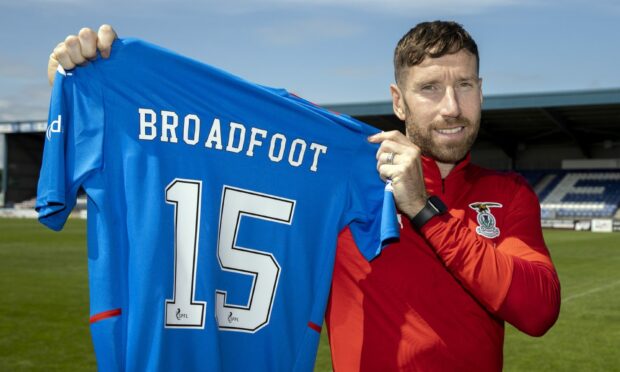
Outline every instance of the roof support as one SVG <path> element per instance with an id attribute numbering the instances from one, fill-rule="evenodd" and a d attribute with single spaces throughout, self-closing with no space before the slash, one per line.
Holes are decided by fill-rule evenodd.
<path id="1" fill-rule="evenodd" d="M 492 142 L 498 145 L 502 150 L 511 160 L 513 170 L 517 159 L 518 142 L 509 138 L 508 138 L 495 134 L 492 130 L 488 129 L 494 125 L 487 120 L 480 124 L 479 134 L 483 134 L 487 137 L 491 138 Z"/>
<path id="2" fill-rule="evenodd" d="M 589 149 L 586 145 L 571 128 L 570 121 L 565 118 L 556 112 L 553 111 L 546 108 L 540 108 L 540 111 L 552 122 L 575 142 L 582 153 L 586 158 L 591 158 L 591 154 Z"/>
<path id="3" fill-rule="evenodd" d="M 0 199 L 0 207 L 5 207 L 5 199 L 6 191 L 8 187 L 8 173 L 7 175 L 8 167 L 8 151 L 6 143 L 6 134 L 0 134 L 1 140 L 4 144 L 0 150 L 3 151 L 3 164 L 2 171 L 0 174 L 1 181 L 0 190 L 0 195 L 2 196 Z"/>

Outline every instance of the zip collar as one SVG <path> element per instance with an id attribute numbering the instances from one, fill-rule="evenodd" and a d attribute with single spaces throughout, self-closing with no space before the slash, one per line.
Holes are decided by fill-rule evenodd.
<path id="1" fill-rule="evenodd" d="M 470 164 L 471 158 L 471 154 L 468 152 L 465 158 L 456 164 L 445 179 L 442 179 L 440 171 L 435 160 L 429 157 L 422 156 L 422 161 L 423 171 L 427 192 L 431 195 L 443 196 L 446 192 L 446 182 L 451 184 L 454 182 L 461 183 L 458 181 L 463 179 L 465 174 L 464 169 Z"/>

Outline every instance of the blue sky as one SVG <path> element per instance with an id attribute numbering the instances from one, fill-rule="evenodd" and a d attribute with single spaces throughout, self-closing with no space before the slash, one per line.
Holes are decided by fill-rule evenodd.
<path id="1" fill-rule="evenodd" d="M 439 19 L 454 20 L 464 25 L 477 41 L 480 49 L 484 93 L 488 95 L 620 87 L 620 3 L 616 0 L 460 0 L 318 0 L 312 1 L 290 0 L 177 0 L 109 0 L 0 0 L 0 121 L 46 119 L 50 89 L 46 77 L 47 58 L 54 46 L 68 34 L 77 33 L 82 26 L 97 28 L 102 23 L 111 23 L 121 36 L 139 37 L 213 65 L 260 84 L 286 88 L 320 104 L 384 101 L 389 99 L 388 85 L 393 81 L 391 60 L 393 48 L 400 37 L 419 21 Z"/>

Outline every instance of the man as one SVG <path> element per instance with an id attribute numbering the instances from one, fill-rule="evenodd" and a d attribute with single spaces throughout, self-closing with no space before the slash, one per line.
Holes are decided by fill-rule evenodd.
<path id="1" fill-rule="evenodd" d="M 338 371 L 416 370 L 429 371 L 501 371 L 505 320 L 529 335 L 541 336 L 553 325 L 559 313 L 560 297 L 559 281 L 542 236 L 538 201 L 535 194 L 521 177 L 484 169 L 471 164 L 469 152 L 480 127 L 482 96 L 477 45 L 469 34 L 457 23 L 437 21 L 417 25 L 399 41 L 394 58 L 396 83 L 390 87 L 395 115 L 406 124 L 406 136 L 398 132 L 379 133 L 368 140 L 381 144 L 377 157 L 377 167 L 383 179 L 391 179 L 398 208 L 404 217 L 400 243 L 391 246 L 370 263 L 357 252 L 349 230 L 341 234 L 327 318 L 334 369 Z M 97 48 L 105 59 L 117 34 L 108 26 L 102 26 L 98 33 L 83 28 L 77 36 L 70 36 L 55 48 L 48 65 L 50 82 L 59 63 L 68 70 L 96 56 Z"/>
<path id="2" fill-rule="evenodd" d="M 395 116 L 406 123 L 406 137 L 398 132 L 381 133 L 370 138 L 371 142 L 382 143 L 377 154 L 379 172 L 384 179 L 391 179 L 398 208 L 405 217 L 400 243 L 391 246 L 372 262 L 365 261 L 352 249 L 355 243 L 346 231 L 342 234 L 338 251 L 327 318 L 335 371 L 415 370 L 424 371 L 494 371 L 502 369 L 502 352 L 505 320 L 527 334 L 541 336 L 553 325 L 559 313 L 560 299 L 559 281 L 542 237 L 539 206 L 536 196 L 520 176 L 482 169 L 470 163 L 469 152 L 480 126 L 482 95 L 478 67 L 479 59 L 476 43 L 464 29 L 454 22 L 437 22 L 418 24 L 402 38 L 396 47 L 394 59 L 396 84 L 390 86 Z"/>

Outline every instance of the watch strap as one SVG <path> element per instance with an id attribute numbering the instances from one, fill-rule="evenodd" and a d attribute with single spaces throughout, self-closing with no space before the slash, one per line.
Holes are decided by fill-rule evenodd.
<path id="1" fill-rule="evenodd" d="M 432 218 L 437 215 L 443 214 L 447 212 L 447 208 L 440 198 L 436 196 L 430 196 L 427 200 L 423 209 L 418 212 L 415 216 L 410 219 L 410 222 L 413 227 L 419 230 Z"/>

